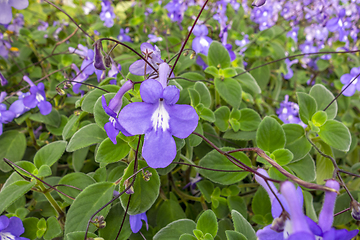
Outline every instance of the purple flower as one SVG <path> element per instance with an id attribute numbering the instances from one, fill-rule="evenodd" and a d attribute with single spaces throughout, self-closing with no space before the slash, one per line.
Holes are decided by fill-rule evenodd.
<path id="1" fill-rule="evenodd" d="M 142 227 L 142 221 L 143 219 L 146 224 L 147 231 L 148 229 L 148 223 L 146 213 L 144 213 L 146 212 L 135 215 L 129 215 L 129 220 L 131 229 L 133 233 L 135 233 L 139 232 Z"/>
<path id="2" fill-rule="evenodd" d="M 284 76 L 285 80 L 286 78 L 287 80 L 292 78 L 293 76 L 293 70 L 291 68 L 292 65 L 298 63 L 298 59 L 295 59 L 291 61 L 288 59 L 286 59 L 285 62 L 287 70 L 287 74 L 285 75 Z"/>
<path id="3" fill-rule="evenodd" d="M 332 32 L 338 32 L 339 36 L 339 41 L 345 41 L 347 40 L 345 28 L 344 24 L 345 20 L 344 18 L 345 16 L 345 9 L 341 9 L 338 14 L 338 17 L 330 19 L 326 24 L 327 29 Z"/>
<path id="4" fill-rule="evenodd" d="M 342 88 L 342 90 L 346 88 L 344 87 L 347 87 L 345 91 L 343 93 L 344 96 L 353 96 L 356 90 L 360 91 L 360 83 L 359 78 L 358 78 L 354 80 L 355 77 L 359 74 L 360 74 L 360 67 L 355 67 L 353 68 L 352 68 L 349 74 L 344 74 L 340 79 L 341 83 L 345 85 Z M 349 83 L 352 81 L 353 81 L 351 84 Z M 349 86 L 347 85 L 350 84 Z"/>
<path id="5" fill-rule="evenodd" d="M 21 115 L 29 110 L 30 110 L 30 108 L 25 106 L 23 101 L 25 97 L 30 96 L 31 93 L 30 92 L 22 93 L 20 90 L 17 94 L 19 97 L 19 99 L 13 102 L 9 108 L 9 110 L 13 112 L 15 114 L 15 118 L 19 117 Z"/>
<path id="6" fill-rule="evenodd" d="M 246 46 L 250 41 L 247 34 L 246 34 L 242 40 L 235 40 L 235 44 L 240 47 L 242 48 L 240 50 L 239 53 L 241 56 L 245 51 L 247 48 Z"/>
<path id="7" fill-rule="evenodd" d="M 12 24 L 9 25 L 7 29 L 7 30 L 17 33 L 18 35 L 20 30 L 24 25 L 24 18 L 22 14 L 16 14 L 16 16 L 13 20 Z M 17 0 L 11 0 L 15 2 Z M 25 0 L 23 0 L 18 1 L 21 2 Z"/>
<path id="8" fill-rule="evenodd" d="M 148 42 L 155 42 L 153 43 L 164 40 L 161 38 L 163 37 L 159 37 L 153 34 L 149 34 L 148 37 L 149 38 Z"/>
<path id="9" fill-rule="evenodd" d="M 113 60 L 112 63 L 111 68 L 108 72 L 108 77 L 112 77 L 116 79 L 117 75 L 121 70 L 121 66 L 120 64 L 116 65 L 116 64 Z"/>
<path id="10" fill-rule="evenodd" d="M 12 18 L 12 8 L 10 7 L 13 7 L 18 10 L 25 9 L 29 4 L 28 0 L 5 0 L 0 1 L 0 7 L 1 11 L 0 18 L 0 24 L 8 24 L 11 22 Z"/>
<path id="11" fill-rule="evenodd" d="M 117 37 L 119 41 L 124 42 L 132 42 L 131 37 L 127 35 L 129 32 L 129 28 L 126 28 L 125 31 L 122 27 L 120 30 L 120 33 Z"/>
<path id="12" fill-rule="evenodd" d="M 0 33 L 0 56 L 1 56 L 6 59 L 8 58 L 9 48 L 10 50 L 11 46 L 9 42 L 5 40 L 3 40 L 3 35 L 4 34 Z"/>
<path id="13" fill-rule="evenodd" d="M 193 40 L 192 44 L 192 48 L 194 49 L 196 53 L 201 53 L 207 56 L 210 45 L 212 41 L 212 39 L 211 38 L 207 36 L 208 32 L 208 30 L 206 26 L 204 25 L 196 25 L 193 30 L 193 34 L 196 36 Z"/>
<path id="14" fill-rule="evenodd" d="M 72 79 L 73 83 L 72 81 L 73 88 L 73 92 L 77 94 L 80 92 L 80 88 L 82 85 L 81 83 L 87 80 L 88 79 L 88 75 L 83 72 L 80 72 L 79 68 L 74 64 L 71 64 L 71 68 L 76 71 L 76 76 Z"/>
<path id="15" fill-rule="evenodd" d="M 236 55 L 235 54 L 233 50 L 232 52 L 232 45 L 230 44 L 226 44 L 224 47 L 226 48 L 230 56 L 230 60 L 233 61 L 236 59 Z"/>
<path id="16" fill-rule="evenodd" d="M 95 5 L 91 2 L 86 2 L 84 7 L 83 5 L 83 10 L 85 15 L 87 15 L 92 11 L 96 9 Z"/>
<path id="17" fill-rule="evenodd" d="M 15 115 L 12 111 L 6 110 L 6 105 L 1 103 L 6 96 L 7 95 L 6 92 L 1 92 L 0 95 L 0 136 L 3 132 L 3 124 L 11 122 L 14 119 Z M 0 232 L 1 230 L 1 223 L 0 225 Z M 1 235 L 1 231 L 0 233 Z"/>
<path id="18" fill-rule="evenodd" d="M 2 74 L 0 71 L 0 80 L 1 86 L 4 86 L 8 84 L 8 82 Z"/>
<path id="19" fill-rule="evenodd" d="M 288 32 L 286 36 L 292 38 L 296 44 L 298 40 L 298 35 L 299 27 L 293 27 L 293 28 L 292 30 Z"/>
<path id="20" fill-rule="evenodd" d="M 174 86 L 167 86 L 167 75 L 169 74 L 170 68 L 166 62 L 159 65 L 159 80 L 149 79 L 144 81 L 140 87 L 140 92 L 143 102 L 135 102 L 125 106 L 119 115 L 120 124 L 132 135 L 145 134 L 142 155 L 148 165 L 153 168 L 162 168 L 166 167 L 172 162 L 176 155 L 176 145 L 172 136 L 183 139 L 189 136 L 195 129 L 198 123 L 198 116 L 194 108 L 188 105 L 176 105 L 180 95 L 180 90 Z"/>
<path id="21" fill-rule="evenodd" d="M 29 240 L 28 238 L 20 237 L 24 232 L 25 230 L 22 223 L 21 219 L 17 217 L 13 217 L 9 218 L 7 216 L 3 215 L 1 216 L 0 217 L 0 236 L 2 240 Z"/>
<path id="22" fill-rule="evenodd" d="M 110 116 L 109 118 L 109 122 L 105 124 L 104 128 L 107 134 L 111 141 L 115 144 L 117 143 L 116 138 L 120 131 L 126 136 L 131 136 L 122 126 L 119 121 L 118 116 L 119 113 L 122 105 L 122 98 L 125 93 L 133 87 L 133 82 L 129 80 L 119 89 L 119 90 L 113 99 L 110 100 L 109 105 L 107 105 L 106 100 L 104 96 L 102 96 L 102 105 L 103 107 L 105 112 Z"/>
<path id="23" fill-rule="evenodd" d="M 39 20 L 40 25 L 38 26 L 37 30 L 42 31 L 46 31 L 49 25 L 47 22 Z"/>
<path id="24" fill-rule="evenodd" d="M 30 85 L 30 95 L 25 97 L 23 100 L 24 106 L 30 108 L 35 108 L 36 106 L 40 109 L 40 113 L 43 115 L 48 115 L 52 110 L 52 106 L 47 100 L 46 102 L 46 97 L 44 89 L 44 84 L 40 82 L 37 86 L 26 76 L 24 76 L 23 79 L 25 81 Z"/>
<path id="25" fill-rule="evenodd" d="M 285 99 L 284 101 L 280 103 L 280 108 L 276 110 L 276 114 L 278 114 L 279 119 L 283 121 L 285 124 L 288 123 L 292 123 L 299 124 L 304 127 L 306 126 L 300 119 L 298 116 L 299 112 L 299 105 L 293 102 L 289 102 L 289 96 L 287 95 L 285 95 Z"/>
<path id="26" fill-rule="evenodd" d="M 111 6 L 111 2 L 107 0 L 104 0 L 101 2 L 102 10 L 100 14 L 100 18 L 103 22 L 104 20 L 104 26 L 108 27 L 109 28 L 113 26 L 114 24 L 114 18 L 116 17 L 113 11 L 113 7 Z"/>
<path id="27" fill-rule="evenodd" d="M 161 54 L 159 48 L 156 46 L 157 45 L 153 46 L 149 43 L 142 43 L 140 47 L 142 53 L 150 64 L 156 69 L 158 69 L 158 65 L 164 62 L 161 58 Z M 150 74 L 154 72 L 153 68 L 152 68 L 142 59 L 134 62 L 129 68 L 129 70 L 132 74 L 141 76 L 146 74 Z"/>
<path id="28" fill-rule="evenodd" d="M 181 23 L 182 20 L 185 12 L 187 8 L 187 4 L 186 1 L 178 0 L 173 0 L 169 2 L 165 7 L 167 9 L 169 18 L 172 20 L 170 21 Z"/>

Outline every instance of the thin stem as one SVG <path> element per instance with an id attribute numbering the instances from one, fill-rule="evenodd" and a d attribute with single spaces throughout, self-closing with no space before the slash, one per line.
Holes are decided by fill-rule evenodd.
<path id="1" fill-rule="evenodd" d="M 191 28 L 185 40 L 185 41 L 182 46 L 178 55 L 172 68 L 171 69 L 169 76 L 171 76 L 182 53 L 185 47 L 196 24 L 203 11 L 209 0 L 206 0 L 206 1 L 203 5 L 199 13 L 196 18 L 194 23 Z"/>
<path id="2" fill-rule="evenodd" d="M 171 162 L 174 164 L 178 164 L 185 165 L 201 169 L 206 170 L 208 170 L 218 172 L 237 172 L 241 173 L 242 172 L 248 172 L 244 170 L 227 170 L 215 169 L 203 167 L 191 164 L 190 164 L 183 162 Z M 180 158 L 184 158 L 184 156 L 182 155 L 180 155 Z"/>
<path id="3" fill-rule="evenodd" d="M 349 208 L 343 210 L 335 214 L 334 213 L 334 217 L 335 217 L 341 214 L 351 210 L 350 206 Z"/>
<path id="4" fill-rule="evenodd" d="M 25 122 L 26 122 L 27 127 L 28 131 L 33 143 L 33 147 L 34 146 L 36 150 L 39 150 L 40 148 L 37 143 L 36 140 L 35 134 L 34 133 L 31 122 L 29 118 L 26 118 Z"/>
<path id="5" fill-rule="evenodd" d="M 117 240 L 123 227 L 125 220 L 128 210 L 130 204 L 131 196 L 130 194 L 128 201 L 126 209 L 124 215 L 124 217 L 123 217 L 121 225 L 116 237 L 115 240 Z"/>
<path id="6" fill-rule="evenodd" d="M 56 211 L 58 213 L 58 217 L 62 218 L 65 214 L 56 201 L 52 196 L 50 192 L 48 191 L 47 190 L 44 185 L 41 181 L 38 181 L 37 183 L 42 192 L 51 205 Z"/>

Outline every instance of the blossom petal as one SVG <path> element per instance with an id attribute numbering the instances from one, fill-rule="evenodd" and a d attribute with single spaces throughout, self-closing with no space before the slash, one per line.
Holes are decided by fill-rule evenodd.
<path id="1" fill-rule="evenodd" d="M 40 112 L 42 115 L 46 115 L 50 114 L 50 113 L 52 110 L 52 106 L 49 102 L 45 101 L 40 101 L 42 102 L 39 102 L 38 106 L 40 110 Z"/>
<path id="2" fill-rule="evenodd" d="M 107 115 L 112 116 L 110 117 L 116 118 L 117 116 L 117 114 L 111 109 L 107 106 L 106 100 L 104 95 L 102 95 L 102 100 L 101 98 L 102 104 L 102 106 Z"/>
<path id="3" fill-rule="evenodd" d="M 19 10 L 21 10 L 27 8 L 29 4 L 29 1 L 27 0 L 9 0 L 9 4 L 13 7 Z"/>
<path id="4" fill-rule="evenodd" d="M 319 226 L 310 218 L 306 216 L 305 217 L 310 230 L 314 235 L 321 236 L 323 235 L 323 232 Z"/>
<path id="5" fill-rule="evenodd" d="M 323 232 L 330 230 L 334 219 L 333 213 L 334 214 L 335 203 L 337 195 L 337 193 L 335 192 L 326 191 L 324 200 L 323 207 L 319 215 L 319 221 L 318 223 Z M 339 191 L 340 187 L 340 183 L 335 180 L 330 180 L 326 181 L 325 186 L 335 189 L 337 191 Z"/>
<path id="6" fill-rule="evenodd" d="M 170 117 L 170 121 L 169 122 L 171 134 L 176 137 L 181 138 L 185 138 L 187 137 L 194 131 L 198 124 L 198 120 L 199 118 L 195 110 L 192 106 L 188 105 L 172 105 L 174 106 L 165 105 L 165 107 L 168 112 Z"/>
<path id="7" fill-rule="evenodd" d="M 160 82 L 157 81 L 152 79 L 148 79 L 141 84 L 140 89 L 140 94 L 141 96 L 143 101 L 147 103 L 154 103 L 158 102 L 161 97 L 162 99 L 163 88 L 160 83 Z"/>
<path id="8" fill-rule="evenodd" d="M 144 158 L 149 166 L 153 168 L 164 168 L 171 164 L 174 159 L 176 155 L 176 146 L 175 141 L 171 135 L 169 131 L 163 131 L 159 129 L 158 131 L 151 131 L 145 134 L 144 143 L 142 151 L 143 158 Z"/>
<path id="9" fill-rule="evenodd" d="M 262 229 L 258 230 L 256 234 L 259 240 L 284 240 L 283 233 L 284 232 L 277 232 L 271 229 L 271 225 L 268 225 Z"/>
<path id="10" fill-rule="evenodd" d="M 354 94 L 356 90 L 356 88 L 354 84 L 352 84 L 348 87 L 347 87 L 345 91 L 343 93 L 344 96 L 350 96 L 354 95 Z M 348 85 L 344 85 L 342 88 L 342 90 L 345 89 L 345 87 Z"/>
<path id="11" fill-rule="evenodd" d="M 4 229 L 1 231 L 5 232 L 9 232 L 17 237 L 24 233 L 24 229 L 23 224 L 20 218 L 16 217 L 11 217 L 9 221 L 9 225 Z"/>
<path id="12" fill-rule="evenodd" d="M 131 65 L 130 64 L 129 70 L 132 74 L 141 76 L 144 75 L 145 71 L 145 61 L 141 59 L 136 61 Z M 154 71 L 153 70 L 147 63 L 146 66 L 146 74 L 149 74 Z"/>
<path id="13" fill-rule="evenodd" d="M 120 112 L 119 117 L 119 121 L 125 130 L 129 133 L 133 135 L 143 134 L 152 128 L 151 117 L 157 105 L 147 103 L 143 102 L 136 102 L 126 105 Z"/>
<path id="14" fill-rule="evenodd" d="M 111 122 L 107 122 L 104 127 L 105 130 L 109 138 L 113 143 L 114 144 L 116 145 L 117 143 L 116 138 L 119 133 L 119 130 L 115 129 L 115 128 Z"/>
<path id="15" fill-rule="evenodd" d="M 289 238 L 286 239 L 288 240 L 314 240 L 316 239 L 314 235 L 308 232 L 297 232 L 293 234 L 291 234 Z"/>
<path id="16" fill-rule="evenodd" d="M 142 227 L 142 220 L 144 220 L 146 224 L 148 230 L 148 226 L 146 213 L 139 213 L 141 214 L 134 215 L 130 215 L 129 218 L 130 226 L 133 233 L 137 233 Z"/>
<path id="17" fill-rule="evenodd" d="M 25 97 L 23 100 L 24 105 L 29 108 L 34 108 L 38 105 L 37 104 L 36 96 L 32 94 L 30 95 Z"/>
<path id="18" fill-rule="evenodd" d="M 349 74 L 345 74 L 341 76 L 340 80 L 342 84 L 347 84 L 352 80 L 353 76 L 354 75 Z"/>
<path id="19" fill-rule="evenodd" d="M 11 7 L 8 3 L 0 2 L 0 7 L 1 11 L 0 18 L 0 24 L 9 24 L 11 22 L 12 18 L 12 11 Z"/>
<path id="20" fill-rule="evenodd" d="M 6 215 L 2 215 L 1 217 L 0 215 L 0 231 L 1 231 L 6 228 L 7 228 L 10 222 L 8 217 Z"/>
<path id="21" fill-rule="evenodd" d="M 165 101 L 166 104 L 170 105 L 174 105 L 179 99 L 180 93 L 180 91 L 176 86 L 172 85 L 167 87 L 166 87 L 163 92 L 163 97 Z"/>

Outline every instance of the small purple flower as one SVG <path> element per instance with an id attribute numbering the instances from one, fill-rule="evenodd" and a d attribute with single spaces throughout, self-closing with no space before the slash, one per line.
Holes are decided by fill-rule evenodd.
<path id="1" fill-rule="evenodd" d="M 292 123 L 299 124 L 304 127 L 306 126 L 300 119 L 298 113 L 299 115 L 299 107 L 297 103 L 287 101 L 289 100 L 289 96 L 287 95 L 285 95 L 285 99 L 284 101 L 280 103 L 280 108 L 276 110 L 276 114 L 278 114 L 279 119 L 283 121 L 285 124 L 288 123 Z"/>
<path id="2" fill-rule="evenodd" d="M 131 229 L 133 233 L 136 233 L 140 231 L 142 227 L 142 221 L 143 219 L 146 225 L 147 231 L 148 229 L 148 223 L 146 213 L 144 213 L 146 212 L 135 215 L 129 215 L 129 220 Z"/>
<path id="3" fill-rule="evenodd" d="M 86 2 L 84 7 L 83 5 L 83 10 L 85 15 L 87 15 L 92 11 L 96 9 L 95 5 L 91 2 Z"/>
<path id="4" fill-rule="evenodd" d="M 286 36 L 292 38 L 296 44 L 298 40 L 298 35 L 299 27 L 295 26 L 297 27 L 293 27 L 291 31 L 288 32 Z"/>
<path id="5" fill-rule="evenodd" d="M 0 136 L 3 132 L 3 124 L 9 123 L 10 122 L 14 119 L 15 115 L 12 111 L 6 110 L 7 108 L 5 104 L 1 103 L 6 96 L 7 95 L 6 92 L 1 92 L 0 95 Z M 1 229 L 1 224 L 0 227 Z M 1 231 L 0 233 L 1 235 Z"/>
<path id="6" fill-rule="evenodd" d="M 207 68 L 208 66 L 200 56 L 197 56 L 196 63 L 197 64 L 202 67 L 203 70 Z"/>
<path id="7" fill-rule="evenodd" d="M 9 108 L 9 110 L 13 112 L 15 114 L 15 118 L 19 117 L 21 115 L 29 110 L 30 110 L 30 108 L 25 106 L 23 100 L 25 97 L 30 96 L 31 93 L 30 92 L 22 93 L 20 90 L 17 94 L 19 97 L 19 99 L 13 102 Z"/>
<path id="8" fill-rule="evenodd" d="M 159 41 L 163 41 L 162 37 L 159 37 L 153 34 L 149 34 L 148 37 L 149 38 L 148 42 L 154 42 L 154 43 Z"/>
<path id="9" fill-rule="evenodd" d="M 7 30 L 17 33 L 18 35 L 20 30 L 24 25 L 24 18 L 22 14 L 16 14 L 16 16 L 13 20 L 12 24 L 9 25 L 7 29 Z M 12 0 L 14 2 L 18 0 Z M 19 2 L 23 1 L 25 0 L 21 0 Z"/>
<path id="10" fill-rule="evenodd" d="M 119 41 L 124 42 L 132 42 L 131 37 L 127 35 L 129 32 L 129 28 L 126 28 L 125 31 L 122 27 L 120 30 L 120 33 L 117 37 Z"/>
<path id="11" fill-rule="evenodd" d="M 5 78 L 1 72 L 0 73 L 0 80 L 1 86 L 4 86 L 8 84 L 8 82 Z"/>
<path id="12" fill-rule="evenodd" d="M 359 76 L 356 80 L 355 78 L 359 73 L 360 75 L 360 67 L 355 67 L 353 68 L 352 68 L 349 74 L 344 74 L 340 79 L 341 83 L 345 85 L 342 88 L 342 90 L 346 88 L 346 89 L 343 93 L 344 96 L 353 96 L 356 90 L 360 91 L 360 85 Z M 352 81 L 353 81 L 351 84 L 349 83 Z"/>
<path id="13" fill-rule="evenodd" d="M 37 30 L 42 31 L 46 31 L 49 25 L 47 22 L 39 20 L 40 25 L 38 26 Z"/>
<path id="14" fill-rule="evenodd" d="M 340 10 L 338 14 L 338 17 L 330 19 L 326 24 L 327 29 L 332 32 L 338 32 L 339 36 L 339 41 L 346 41 L 347 39 L 344 23 L 345 21 L 344 16 L 345 18 L 345 10 L 344 8 Z"/>
<path id="15" fill-rule="evenodd" d="M 230 60 L 233 61 L 236 59 L 236 55 L 235 54 L 233 50 L 232 52 L 232 45 L 230 44 L 226 44 L 224 47 L 226 48 L 230 56 Z"/>
<path id="16" fill-rule="evenodd" d="M 108 77 L 112 77 L 116 79 L 118 74 L 121 70 L 121 66 L 120 64 L 116 65 L 116 64 L 113 60 L 112 63 L 111 68 L 108 72 Z"/>
<path id="17" fill-rule="evenodd" d="M 180 0 L 173 0 L 169 2 L 165 7 L 167 10 L 168 11 L 168 15 L 172 22 L 178 22 L 179 24 L 181 23 L 185 12 L 187 8 L 187 4 L 186 1 Z"/>
<path id="18" fill-rule="evenodd" d="M 287 74 L 285 75 L 284 76 L 285 80 L 286 78 L 287 80 L 292 78 L 293 76 L 293 70 L 291 68 L 292 65 L 298 63 L 298 59 L 295 59 L 291 61 L 288 59 L 286 59 L 285 62 L 287 70 Z"/>
<path id="19" fill-rule="evenodd" d="M 161 58 L 161 53 L 159 49 L 156 45 L 153 46 L 149 43 L 142 43 L 140 47 L 142 53 L 150 64 L 156 69 L 158 69 L 159 65 L 160 64 L 164 62 Z M 141 76 L 146 74 L 150 74 L 154 72 L 153 68 L 152 68 L 143 60 L 142 59 L 135 61 L 129 68 L 129 70 L 132 74 Z"/>
<path id="20" fill-rule="evenodd" d="M 107 0 L 104 0 L 101 2 L 102 10 L 100 14 L 100 18 L 103 22 L 104 20 L 104 26 L 108 27 L 109 28 L 113 26 L 114 25 L 114 21 L 115 17 L 116 17 L 114 13 L 113 8 L 111 5 L 111 2 Z"/>
<path id="21" fill-rule="evenodd" d="M 31 81 L 29 77 L 25 76 L 24 75 L 23 80 L 26 81 L 30 86 L 30 95 L 25 97 L 23 100 L 24 106 L 30 108 L 35 108 L 36 106 L 40 109 L 40 113 L 43 115 L 48 115 L 52 110 L 52 106 L 47 100 L 46 102 L 46 97 L 44 89 L 44 84 L 40 82 L 37 86 Z"/>
<path id="22" fill-rule="evenodd" d="M 246 45 L 249 43 L 250 43 L 250 41 L 248 35 L 246 34 L 242 40 L 235 40 L 235 44 L 240 47 L 242 48 L 240 50 L 239 53 L 241 55 L 246 51 L 247 47 Z"/>
<path id="23" fill-rule="evenodd" d="M 193 34 L 196 36 L 193 40 L 192 44 L 192 48 L 194 49 L 196 53 L 201 53 L 207 56 L 210 45 L 212 41 L 212 39 L 206 35 L 208 35 L 208 30 L 206 26 L 204 25 L 196 25 L 193 30 Z"/>
<path id="24" fill-rule="evenodd" d="M 16 9 L 21 10 L 27 8 L 29 4 L 28 0 L 1 0 L 0 3 L 1 14 L 0 15 L 0 24 L 8 24 L 11 22 L 12 18 L 12 7 L 14 7 Z"/>
<path id="25" fill-rule="evenodd" d="M 23 226 L 21 219 L 17 217 L 13 217 L 9 218 L 7 216 L 3 215 L 1 216 L 0 217 L 0 236 L 1 240 L 29 240 L 28 238 L 20 237 L 24 232 L 25 230 Z"/>
<path id="26" fill-rule="evenodd" d="M 10 50 L 11 46 L 9 42 L 5 40 L 3 40 L 3 35 L 4 34 L 0 33 L 0 56 L 1 56 L 6 59 L 8 58 L 9 48 Z"/>
<path id="27" fill-rule="evenodd" d="M 176 155 L 176 145 L 173 136 L 184 139 L 189 136 L 195 129 L 198 123 L 198 116 L 194 108 L 188 105 L 176 105 L 180 95 L 180 90 L 174 86 L 167 86 L 167 75 L 169 74 L 170 68 L 166 62 L 159 65 L 159 80 L 149 79 L 144 81 L 140 87 L 140 92 L 143 102 L 136 102 L 129 104 L 123 108 L 119 115 L 119 121 L 126 131 L 133 135 L 145 134 L 142 155 L 148 165 L 153 168 L 162 168 L 166 167 L 172 162 Z M 160 152 L 163 154 L 158 154 Z"/>
<path id="28" fill-rule="evenodd" d="M 122 126 L 119 121 L 118 116 L 119 113 L 122 105 L 122 98 L 125 93 L 133 87 L 133 82 L 129 80 L 119 89 L 119 90 L 113 99 L 110 100 L 109 105 L 107 105 L 106 100 L 104 96 L 102 96 L 102 105 L 104 109 L 105 112 L 110 116 L 109 118 L 109 122 L 105 124 L 104 129 L 105 129 L 107 134 L 111 141 L 115 144 L 117 143 L 116 138 L 120 131 L 126 136 L 131 136 Z"/>

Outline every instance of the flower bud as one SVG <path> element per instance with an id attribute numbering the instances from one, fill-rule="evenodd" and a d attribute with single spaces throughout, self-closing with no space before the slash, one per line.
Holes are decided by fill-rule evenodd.
<path id="1" fill-rule="evenodd" d="M 62 89 L 58 87 L 56 87 L 56 92 L 57 90 L 58 94 L 62 96 L 65 95 L 65 91 Z"/>
<path id="2" fill-rule="evenodd" d="M 194 59 L 196 55 L 196 52 L 192 52 L 191 56 L 190 54 L 190 59 Z"/>
<path id="3" fill-rule="evenodd" d="M 152 173 L 147 170 L 148 171 L 143 172 L 143 178 L 145 181 L 149 181 L 151 176 L 152 176 Z"/>
<path id="4" fill-rule="evenodd" d="M 134 192 L 133 186 L 131 186 L 126 192 L 126 194 L 133 194 Z M 130 184 L 128 180 L 125 180 L 124 183 L 126 189 Z"/>
<path id="5" fill-rule="evenodd" d="M 95 52 L 94 61 L 94 67 L 99 70 L 106 70 L 106 68 L 103 61 L 103 57 L 101 53 L 102 46 L 100 41 L 99 41 L 95 43 L 94 54 Z"/>
<path id="6" fill-rule="evenodd" d="M 352 210 L 351 214 L 354 219 L 358 221 L 360 221 L 360 204 L 356 201 L 352 201 L 350 204 L 351 212 Z"/>

